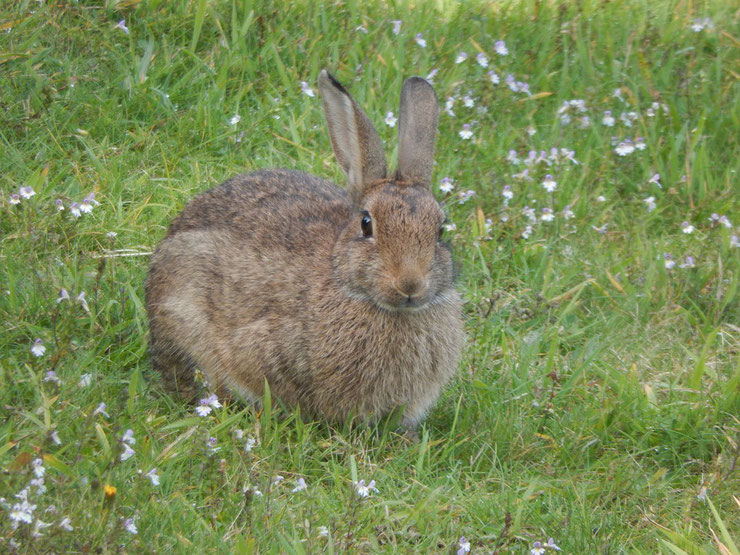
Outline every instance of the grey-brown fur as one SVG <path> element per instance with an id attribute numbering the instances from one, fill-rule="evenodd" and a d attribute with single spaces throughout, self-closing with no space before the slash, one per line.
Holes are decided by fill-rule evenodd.
<path id="1" fill-rule="evenodd" d="M 450 250 L 437 238 L 444 216 L 429 189 L 439 103 L 429 83 L 411 77 L 404 86 L 400 111 L 399 167 L 394 177 L 388 178 L 380 140 L 369 119 L 342 86 L 322 70 L 319 81 L 334 152 L 348 176 L 348 193 L 328 181 L 303 173 L 284 170 L 265 170 L 239 176 L 194 198 L 173 223 L 154 255 L 146 285 L 153 363 L 173 389 L 192 398 L 195 367 L 200 367 L 221 396 L 231 391 L 249 399 L 259 399 L 266 378 L 274 395 L 289 405 L 300 405 L 303 411 L 338 423 L 353 415 L 366 422 L 405 405 L 404 426 L 416 427 L 457 368 L 463 339 L 460 297 L 454 288 Z M 361 224 L 364 210 L 372 219 L 372 237 L 364 237 Z"/>

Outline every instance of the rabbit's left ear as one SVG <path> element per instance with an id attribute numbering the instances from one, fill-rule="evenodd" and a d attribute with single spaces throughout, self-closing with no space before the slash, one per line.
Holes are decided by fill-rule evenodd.
<path id="1" fill-rule="evenodd" d="M 386 177 L 386 162 L 381 141 L 376 130 L 368 117 L 342 85 L 331 76 L 325 69 L 319 73 L 318 84 L 320 89 L 333 150 L 341 166 L 348 178 L 348 192 L 354 205 L 358 205 L 361 201 L 365 186 Z"/>
<path id="2" fill-rule="evenodd" d="M 433 168 L 435 136 L 439 117 L 439 106 L 437 96 L 431 85 L 425 80 L 419 77 L 411 77 L 404 83 L 401 95 L 399 113 L 399 140 L 397 181 L 430 186 Z"/>

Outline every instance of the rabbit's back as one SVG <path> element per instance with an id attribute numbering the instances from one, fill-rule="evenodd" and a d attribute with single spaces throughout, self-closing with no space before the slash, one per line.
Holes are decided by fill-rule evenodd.
<path id="1" fill-rule="evenodd" d="M 168 232 L 169 236 L 185 231 L 202 230 L 225 230 L 244 239 L 268 240 L 272 238 L 271 244 L 277 248 L 275 232 L 279 231 L 281 237 L 299 241 L 307 235 L 303 226 L 321 225 L 328 230 L 339 231 L 346 221 L 350 209 L 345 192 L 333 183 L 302 172 L 287 170 L 265 170 L 237 176 L 195 197 L 172 223 Z"/>

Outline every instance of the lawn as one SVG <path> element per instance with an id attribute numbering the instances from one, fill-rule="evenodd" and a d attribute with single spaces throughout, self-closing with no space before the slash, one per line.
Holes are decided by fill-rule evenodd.
<path id="1" fill-rule="evenodd" d="M 740 535 L 740 302 L 740 75 L 740 13 L 732 0 L 427 2 L 262 2 L 215 0 L 19 1 L 0 8 L 0 552 L 371 553 L 516 553 L 737 552 Z M 191 197 L 239 173 L 273 166 L 297 169 L 345 183 L 327 135 L 315 79 L 327 67 L 350 91 L 374 121 L 390 159 L 395 157 L 399 92 L 404 79 L 415 74 L 432 81 L 442 105 L 433 186 L 449 217 L 446 234 L 456 253 L 468 340 L 461 366 L 415 440 L 397 434 L 392 420 L 369 429 L 306 420 L 267 395 L 262 411 L 237 402 L 199 410 L 164 391 L 148 358 L 143 286 L 151 253 L 174 218 Z"/>

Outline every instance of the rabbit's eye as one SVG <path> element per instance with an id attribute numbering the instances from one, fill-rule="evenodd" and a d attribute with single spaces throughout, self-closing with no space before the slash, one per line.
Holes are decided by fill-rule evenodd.
<path id="1" fill-rule="evenodd" d="M 447 224 L 447 221 L 446 218 L 440 226 L 438 232 L 438 240 L 442 241 L 444 233 L 445 229 L 445 225 Z"/>
<path id="2" fill-rule="evenodd" d="M 372 220 L 368 212 L 363 210 L 362 214 L 361 225 L 362 232 L 364 237 L 367 238 L 372 237 L 373 233 Z"/>

